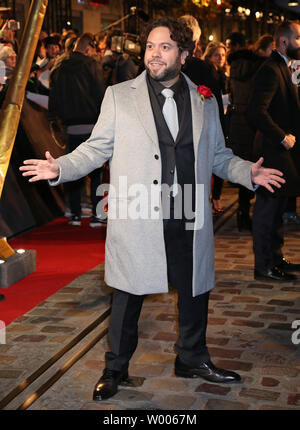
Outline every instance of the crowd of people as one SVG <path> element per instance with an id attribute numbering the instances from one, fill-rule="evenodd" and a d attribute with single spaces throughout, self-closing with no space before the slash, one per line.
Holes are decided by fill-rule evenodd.
<path id="1" fill-rule="evenodd" d="M 67 151 L 72 151 L 76 145 L 90 133 L 98 115 L 105 89 L 110 85 L 135 78 L 144 68 L 143 62 L 138 59 L 123 52 L 112 51 L 112 38 L 123 34 L 118 30 L 112 30 L 94 35 L 87 33 L 79 36 L 75 30 L 67 30 L 62 34 L 41 32 L 35 54 L 27 89 L 33 92 L 49 96 L 49 110 L 50 118 L 57 116 L 65 127 L 67 139 Z M 192 56 L 182 70 L 198 85 L 204 85 L 211 88 L 218 102 L 220 119 L 226 142 L 236 155 L 254 161 L 259 154 L 254 145 L 256 129 L 248 117 L 248 107 L 254 83 L 254 78 L 258 70 L 275 49 L 274 35 L 264 34 L 254 43 L 248 42 L 243 33 L 235 32 L 228 35 L 224 41 L 212 41 L 205 46 L 201 45 L 201 30 L 196 19 L 187 15 L 180 19 L 193 29 L 195 48 Z M 8 84 L 16 63 L 18 47 L 14 31 L 9 29 L 7 21 L 0 32 L 0 106 L 4 98 Z M 238 194 L 237 229 L 252 231 L 252 222 L 250 214 L 251 202 L 255 194 L 240 185 Z M 77 226 L 81 224 L 80 196 L 82 184 L 77 183 L 68 187 L 70 224 Z M 221 200 L 223 180 L 213 174 L 211 192 L 212 215 L 217 216 L 224 212 Z M 103 169 L 91 181 L 92 215 L 91 226 L 101 226 L 107 219 L 97 219 L 95 210 L 100 198 L 92 198 L 103 177 Z M 296 211 L 296 196 L 290 196 L 283 217 L 284 223 L 293 223 L 300 224 L 300 219 Z M 86 118 L 82 118 L 82 112 L 86 112 Z"/>

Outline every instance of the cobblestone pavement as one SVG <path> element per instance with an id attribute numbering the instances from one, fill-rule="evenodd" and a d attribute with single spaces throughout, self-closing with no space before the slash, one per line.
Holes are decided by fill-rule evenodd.
<path id="1" fill-rule="evenodd" d="M 130 365 L 130 373 L 133 382 L 131 386 L 122 387 L 114 397 L 104 402 L 95 402 L 91 400 L 93 388 L 102 373 L 104 365 L 104 353 L 107 349 L 107 336 L 103 337 L 60 378 L 56 377 L 67 362 L 107 326 L 107 319 L 84 337 L 80 334 L 109 306 L 111 290 L 103 284 L 103 264 L 77 279 L 8 327 L 6 344 L 0 346 L 0 405 L 5 409 L 17 409 L 34 393 L 27 409 L 34 410 L 178 410 L 261 410 L 300 409 L 300 345 L 292 343 L 292 336 L 300 341 L 300 336 L 292 326 L 293 321 L 300 320 L 300 281 L 287 284 L 253 281 L 253 266 L 252 239 L 250 234 L 237 232 L 234 216 L 218 230 L 215 237 L 216 259 L 216 286 L 210 296 L 209 319 L 207 341 L 212 359 L 216 365 L 239 372 L 242 377 L 242 383 L 233 385 L 219 385 L 199 379 L 187 379 L 174 377 L 174 354 L 173 345 L 177 335 L 177 316 L 175 291 L 168 294 L 148 296 L 145 300 L 139 324 L 139 344 Z M 285 256 L 294 262 L 300 262 L 300 226 L 287 226 Z M 24 390 L 14 398 L 5 397 L 23 381 Z M 78 344 L 68 350 L 69 343 L 77 336 L 82 338 Z M 34 381 L 35 372 L 41 368 L 46 371 Z M 228 205 L 233 191 L 227 190 Z M 56 356 L 65 349 L 66 353 L 60 358 Z M 57 358 L 56 362 L 49 362 L 52 356 Z M 48 381 L 48 386 L 44 390 L 40 388 Z"/>

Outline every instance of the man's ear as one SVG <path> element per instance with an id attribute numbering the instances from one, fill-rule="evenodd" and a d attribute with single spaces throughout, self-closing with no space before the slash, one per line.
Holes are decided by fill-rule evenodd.
<path id="1" fill-rule="evenodd" d="M 182 65 L 185 64 L 185 61 L 189 54 L 190 53 L 186 50 L 182 52 L 181 55 L 181 63 Z"/>
<path id="2" fill-rule="evenodd" d="M 287 47 L 288 43 L 288 38 L 286 36 L 282 36 L 279 40 L 280 40 L 280 45 L 283 47 Z"/>

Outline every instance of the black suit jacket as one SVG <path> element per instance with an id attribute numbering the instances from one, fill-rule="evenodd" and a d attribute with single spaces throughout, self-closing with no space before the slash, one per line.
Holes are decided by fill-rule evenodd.
<path id="1" fill-rule="evenodd" d="M 257 130 L 254 146 L 254 150 L 258 159 L 259 155 L 264 157 L 264 166 L 275 168 L 282 171 L 287 182 L 280 190 L 276 190 L 276 194 L 280 194 L 295 195 L 300 194 L 300 159 L 299 155 L 300 135 L 300 106 L 297 88 L 292 82 L 291 73 L 283 58 L 275 50 L 271 56 L 260 68 L 255 77 L 253 91 L 250 101 L 248 111 L 248 116 L 253 125 Z M 293 134 L 297 139 L 295 146 L 292 150 L 287 151 L 281 143 L 287 134 Z"/>

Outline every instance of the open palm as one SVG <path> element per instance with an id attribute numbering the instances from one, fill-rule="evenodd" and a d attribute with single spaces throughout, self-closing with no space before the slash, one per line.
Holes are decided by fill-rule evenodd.
<path id="1" fill-rule="evenodd" d="M 262 167 L 263 162 L 264 160 L 262 156 L 256 163 L 254 163 L 251 169 L 252 181 L 254 184 L 263 186 L 272 193 L 274 193 L 274 190 L 271 185 L 281 189 L 281 184 L 285 184 L 285 180 L 283 178 L 283 173 L 280 171 L 275 169 L 267 168 Z"/>
<path id="2" fill-rule="evenodd" d="M 34 182 L 40 180 L 47 180 L 56 178 L 59 174 L 59 168 L 58 164 L 55 159 L 51 155 L 48 151 L 45 154 L 46 160 L 32 159 L 26 160 L 23 162 L 23 166 L 19 168 L 23 176 L 33 176 L 29 180 L 29 182 Z"/>

